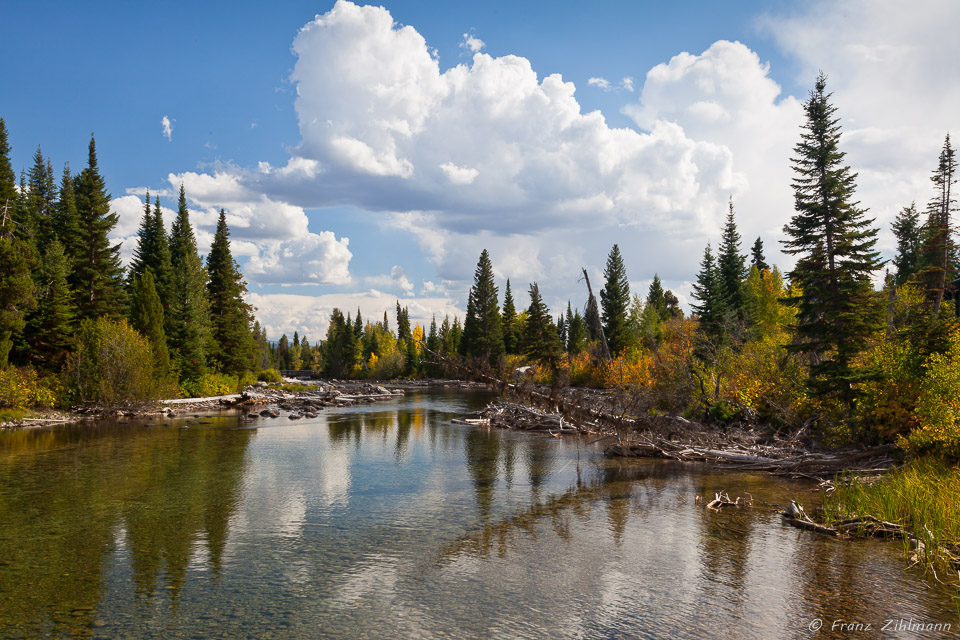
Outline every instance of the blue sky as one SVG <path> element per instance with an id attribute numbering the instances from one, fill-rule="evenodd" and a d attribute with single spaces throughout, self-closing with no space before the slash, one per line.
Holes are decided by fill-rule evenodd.
<path id="1" fill-rule="evenodd" d="M 27 167 L 38 144 L 58 169 L 64 161 L 81 170 L 90 131 L 96 134 L 102 170 L 123 221 L 116 237 L 130 237 L 137 224 L 136 198 L 147 188 L 175 207 L 174 185 L 185 180 L 200 235 L 212 231 L 212 210 L 225 205 L 254 301 L 271 332 L 322 333 L 332 305 L 379 315 L 399 297 L 418 319 L 460 311 L 480 248 L 490 247 L 498 275 L 520 293 L 534 279 L 552 307 L 584 298 L 577 275 L 583 265 L 598 277 L 611 244 L 620 242 L 634 289 L 642 293 L 655 271 L 684 298 L 706 240 L 716 240 L 728 198 L 733 197 L 747 246 L 760 234 L 775 262 L 788 266 L 776 249 L 779 230 L 790 217 L 789 154 L 802 122 L 799 107 L 818 69 L 827 71 L 843 123 L 851 163 L 861 174 L 861 199 L 885 225 L 901 206 L 930 197 L 926 182 L 944 132 L 956 128 L 957 74 L 942 75 L 938 60 L 957 60 L 956 39 L 945 30 L 959 22 L 955 2 L 842 2 L 593 2 L 385 2 L 383 10 L 342 3 L 215 3 L 41 2 L 7 3 L 0 53 L 7 62 L 0 114 L 7 121 L 15 168 Z M 165 116 L 172 127 L 168 139 L 160 122 Z"/>

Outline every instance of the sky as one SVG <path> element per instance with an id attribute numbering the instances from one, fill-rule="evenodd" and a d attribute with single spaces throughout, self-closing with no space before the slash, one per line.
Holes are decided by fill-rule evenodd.
<path id="1" fill-rule="evenodd" d="M 826 74 L 843 130 L 841 147 L 858 178 L 858 197 L 881 229 L 879 247 L 887 259 L 894 254 L 890 221 L 913 200 L 922 209 L 934 193 L 929 178 L 946 133 L 958 134 L 960 3 L 949 1 L 833 0 L 826 2 L 521 2 L 399 1 L 367 6 L 346 1 L 261 3 L 7 2 L 0 55 L 6 62 L 0 100 L 16 169 L 29 167 L 38 145 L 56 167 L 84 168 L 90 133 L 96 136 L 99 161 L 120 220 L 113 234 L 126 260 L 132 254 L 145 192 L 160 196 L 168 225 L 183 183 L 202 252 L 210 245 L 220 207 L 226 209 L 233 249 L 249 285 L 249 299 L 272 339 L 283 333 L 322 338 L 332 307 L 377 318 L 400 301 L 419 324 L 447 314 L 462 315 L 480 250 L 489 249 L 501 292 L 508 277 L 520 308 L 533 281 L 555 314 L 586 301 L 583 267 L 597 288 L 612 244 L 621 247 L 632 291 L 643 296 L 655 272 L 686 306 L 705 244 L 716 245 L 731 201 L 747 252 L 760 236 L 769 261 L 788 270 L 792 263 L 778 248 L 793 211 L 790 158 L 803 124 L 802 105 L 820 70 Z"/>

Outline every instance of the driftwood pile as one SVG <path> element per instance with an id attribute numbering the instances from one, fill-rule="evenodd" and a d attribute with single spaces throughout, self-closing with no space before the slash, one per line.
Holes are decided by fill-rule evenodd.
<path id="1" fill-rule="evenodd" d="M 549 412 L 515 403 L 502 400 L 498 400 L 487 406 L 480 414 L 481 418 L 456 421 L 462 423 L 483 426 L 493 426 L 510 429 L 538 432 L 547 432 L 553 434 L 582 432 L 578 426 L 566 420 L 561 413 Z"/>
<path id="2" fill-rule="evenodd" d="M 327 407 L 345 407 L 391 400 L 405 394 L 402 390 L 391 391 L 381 386 L 368 384 L 339 387 L 319 385 L 312 389 L 290 392 L 261 385 L 247 388 L 241 395 L 219 399 L 219 405 L 248 410 L 245 421 L 261 418 L 279 418 L 281 410 L 288 412 L 287 417 L 292 420 L 317 418 L 318 412 Z M 261 405 L 268 405 L 264 410 L 257 411 L 252 410 Z"/>

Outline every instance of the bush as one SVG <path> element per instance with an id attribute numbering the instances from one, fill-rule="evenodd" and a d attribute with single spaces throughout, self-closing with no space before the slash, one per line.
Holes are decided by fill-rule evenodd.
<path id="1" fill-rule="evenodd" d="M 197 379 L 183 381 L 180 386 L 180 396 L 188 398 L 208 397 L 226 395 L 238 392 L 240 385 L 240 379 L 236 376 L 220 373 L 205 373 Z"/>
<path id="2" fill-rule="evenodd" d="M 164 383 L 153 377 L 153 355 L 149 341 L 135 330 L 124 320 L 117 321 L 104 318 L 82 321 L 77 334 L 76 349 L 68 358 L 65 374 L 74 398 L 82 403 L 95 403 L 109 407 L 135 404 L 158 400 L 164 389 Z"/>
<path id="3" fill-rule="evenodd" d="M 951 338 L 950 348 L 946 353 L 930 355 L 926 362 L 918 399 L 913 414 L 917 427 L 906 439 L 901 438 L 900 443 L 908 450 L 915 453 L 931 453 L 953 460 L 960 460 L 960 335 L 955 333 Z"/>
<path id="4" fill-rule="evenodd" d="M 257 380 L 268 383 L 278 383 L 282 381 L 282 377 L 279 371 L 272 368 L 261 371 L 257 376 Z"/>
<path id="5" fill-rule="evenodd" d="M 20 368 L 14 367 L 0 368 L 0 408 L 17 409 L 25 409 L 35 407 L 54 407 L 62 404 L 63 396 L 62 385 L 54 377 L 40 378 L 35 370 L 31 367 Z"/>

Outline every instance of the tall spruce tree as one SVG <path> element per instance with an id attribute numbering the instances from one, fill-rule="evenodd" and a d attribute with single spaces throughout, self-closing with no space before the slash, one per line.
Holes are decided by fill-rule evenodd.
<path id="1" fill-rule="evenodd" d="M 151 210 L 149 192 L 146 192 L 144 212 L 138 233 L 137 244 L 130 267 L 130 278 L 131 282 L 137 277 L 142 276 L 148 268 L 153 272 L 156 290 L 165 312 L 168 314 L 173 302 L 174 288 L 170 246 L 164 225 L 158 196 Z M 166 319 L 165 330 L 173 330 L 173 319 Z"/>
<path id="2" fill-rule="evenodd" d="M 79 248 L 80 222 L 76 206 L 76 201 L 74 189 L 74 180 L 69 168 L 69 164 L 65 164 L 62 173 L 58 198 L 53 211 L 52 226 L 55 236 L 62 244 L 70 269 L 76 268 L 77 256 L 81 253 Z"/>
<path id="3" fill-rule="evenodd" d="M 11 149 L 8 138 L 8 133 L 4 119 L 0 117 L 0 234 L 12 221 L 18 197 L 16 187 L 16 174 L 12 166 L 10 155 Z"/>
<path id="4" fill-rule="evenodd" d="M 234 260 L 230 249 L 229 232 L 224 209 L 221 208 L 216 233 L 207 259 L 208 281 L 207 288 L 210 305 L 211 335 L 218 350 L 212 355 L 220 364 L 222 371 L 239 375 L 250 368 L 252 309 L 242 297 L 246 290 L 237 264 Z"/>
<path id="5" fill-rule="evenodd" d="M 795 204 L 796 213 L 785 227 L 785 252 L 799 257 L 790 277 L 800 288 L 800 295 L 787 300 L 798 308 L 796 339 L 787 347 L 791 352 L 812 354 L 809 385 L 817 393 L 832 395 L 851 405 L 856 397 L 854 384 L 871 376 L 873 372 L 855 367 L 855 357 L 866 347 L 869 337 L 880 327 L 882 320 L 878 296 L 873 289 L 871 277 L 881 264 L 876 250 L 877 230 L 854 199 L 856 175 L 843 162 L 845 154 L 839 149 L 840 124 L 826 88 L 826 77 L 821 73 L 804 107 L 806 121 L 793 159 Z"/>
<path id="6" fill-rule="evenodd" d="M 169 355 L 164 327 L 164 313 L 160 298 L 156 289 L 154 277 L 151 269 L 147 267 L 141 275 L 135 276 L 131 284 L 130 299 L 130 325 L 149 340 L 153 357 L 153 368 L 154 376 L 161 379 L 166 378 L 170 371 Z"/>
<path id="7" fill-rule="evenodd" d="M 692 295 L 699 303 L 690 306 L 699 318 L 699 330 L 705 336 L 714 340 L 720 338 L 723 333 L 723 326 L 726 313 L 726 299 L 723 295 L 720 274 L 709 243 L 705 247 L 696 281 L 693 286 Z"/>
<path id="8" fill-rule="evenodd" d="M 921 274 L 931 301 L 933 316 L 938 316 L 947 287 L 954 275 L 955 246 L 951 218 L 955 203 L 952 192 L 952 187 L 957 167 L 955 152 L 952 148 L 949 134 L 947 134 L 938 159 L 938 164 L 931 177 L 936 194 L 928 206 L 928 220 L 923 250 L 925 264 Z"/>
<path id="9" fill-rule="evenodd" d="M 180 372 L 181 379 L 196 379 L 206 371 L 208 347 L 210 331 L 209 305 L 206 288 L 207 272 L 198 253 L 195 237 L 189 217 L 184 188 L 181 183 L 177 215 L 171 230 L 170 246 L 173 288 L 169 325 L 170 329 L 169 342 L 176 367 Z"/>
<path id="10" fill-rule="evenodd" d="M 751 266 L 756 267 L 761 275 L 770 270 L 770 267 L 765 260 L 762 238 L 758 236 L 751 249 Z"/>
<path id="11" fill-rule="evenodd" d="M 629 330 L 628 315 L 630 300 L 629 283 L 618 244 L 614 244 L 609 254 L 604 272 L 605 284 L 600 293 L 600 302 L 604 332 L 611 352 L 615 356 L 631 344 L 632 338 Z"/>
<path id="12" fill-rule="evenodd" d="M 72 267 L 61 243 L 55 239 L 47 244 L 39 269 L 35 274 L 35 291 L 37 302 L 36 312 L 28 319 L 26 332 L 31 355 L 47 368 L 56 370 L 62 365 L 68 352 L 73 344 L 74 324 L 76 313 L 72 294 L 67 279 Z"/>
<path id="13" fill-rule="evenodd" d="M 543 364 L 555 369 L 558 363 L 561 351 L 561 345 L 555 325 L 552 321 L 549 309 L 542 300 L 537 283 L 532 283 L 529 290 L 530 304 L 527 309 L 523 330 L 524 353 L 529 357 Z"/>
<path id="14" fill-rule="evenodd" d="M 480 358 L 495 366 L 504 352 L 504 347 L 498 298 L 498 289 L 495 284 L 492 266 L 488 253 L 485 248 L 481 253 L 475 273 L 475 280 L 469 294 L 467 317 L 465 321 L 462 350 L 467 356 Z"/>
<path id="15" fill-rule="evenodd" d="M 745 256 L 740 254 L 740 246 L 741 238 L 736 225 L 733 204 L 731 198 L 720 245 L 718 250 L 717 269 L 719 292 L 723 299 L 724 311 L 730 313 L 733 320 L 741 320 L 745 316 L 743 284 L 747 274 L 745 263 Z"/>
<path id="16" fill-rule="evenodd" d="M 583 351 L 586 347 L 588 337 L 588 333 L 586 323 L 579 310 L 573 311 L 569 300 L 566 313 L 567 341 L 565 347 L 567 352 L 574 355 Z"/>
<path id="17" fill-rule="evenodd" d="M 892 230 L 897 241 L 897 252 L 893 260 L 896 271 L 894 275 L 894 281 L 897 286 L 901 286 L 917 273 L 920 267 L 920 262 L 922 247 L 922 227 L 919 214 L 914 203 L 907 207 L 904 207 L 897 215 L 892 225 Z"/>
<path id="18" fill-rule="evenodd" d="M 119 250 L 120 244 L 111 244 L 108 236 L 118 221 L 118 215 L 110 212 L 110 197 L 106 190 L 105 182 L 99 171 L 94 139 L 91 135 L 88 151 L 88 165 L 77 178 L 74 187 L 79 224 L 78 253 L 71 284 L 76 297 L 79 320 L 97 318 L 103 316 L 117 318 L 123 315 L 124 307 L 123 281 Z"/>
<path id="19" fill-rule="evenodd" d="M 39 145 L 34 156 L 34 164 L 28 171 L 28 191 L 26 195 L 28 210 L 26 218 L 30 230 L 31 238 L 39 253 L 43 253 L 47 245 L 55 236 L 55 231 L 53 223 L 57 194 L 56 181 L 50 161 L 44 158 Z"/>
<path id="20" fill-rule="evenodd" d="M 22 199 L 15 187 L 16 176 L 12 169 L 6 125 L 0 117 L 0 368 L 5 367 L 16 335 L 23 329 L 28 313 L 35 308 L 34 284 L 30 274 L 36 263 L 36 253 L 21 236 L 18 230 L 17 215 Z"/>
<path id="21" fill-rule="evenodd" d="M 519 336 L 518 334 L 520 327 L 517 326 L 517 314 L 511 289 L 510 280 L 507 278 L 505 289 L 504 301 L 501 319 L 505 353 L 513 355 L 519 353 Z"/>
<path id="22" fill-rule="evenodd" d="M 656 272 L 648 290 L 646 301 L 645 308 L 651 308 L 656 317 L 660 321 L 664 321 L 668 318 L 667 302 L 660 278 Z"/>

